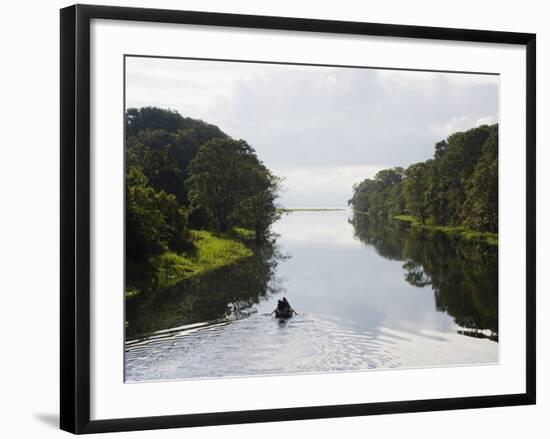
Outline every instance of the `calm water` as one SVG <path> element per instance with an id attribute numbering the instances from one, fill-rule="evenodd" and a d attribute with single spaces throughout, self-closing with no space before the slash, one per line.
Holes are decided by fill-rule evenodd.
<path id="1" fill-rule="evenodd" d="M 239 264 L 186 282 L 167 290 L 151 292 L 130 300 L 127 305 L 126 381 L 132 381 L 359 370 L 381 368 L 463 365 L 498 362 L 498 288 L 497 249 L 481 244 L 408 228 L 404 223 L 372 223 L 365 216 L 341 212 L 294 212 L 283 216 L 273 227 L 279 236 L 274 246 Z M 299 315 L 285 322 L 268 315 L 282 296 L 286 296 Z"/>

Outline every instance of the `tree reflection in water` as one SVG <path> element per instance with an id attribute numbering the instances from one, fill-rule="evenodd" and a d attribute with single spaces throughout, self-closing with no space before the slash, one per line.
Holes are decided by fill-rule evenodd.
<path id="1" fill-rule="evenodd" d="M 137 296 L 126 299 L 126 339 L 128 340 L 157 331 L 192 323 L 245 317 L 260 299 L 277 290 L 277 283 L 274 274 L 278 262 L 283 258 L 274 241 L 254 249 L 254 255 L 236 263 L 183 281 L 171 287 L 163 288 L 156 288 L 152 271 L 145 268 L 142 276 L 147 285 L 139 285 L 144 291 Z"/>
<path id="2" fill-rule="evenodd" d="M 498 247 L 489 245 L 483 242 L 414 227 L 400 221 L 375 219 L 363 214 L 354 214 L 350 221 L 354 228 L 355 236 L 365 244 L 373 246 L 379 255 L 390 260 L 403 261 L 404 277 L 409 284 L 419 287 L 431 287 L 435 296 L 435 306 L 438 311 L 448 313 L 460 328 L 457 333 L 478 338 L 489 338 L 498 342 Z"/>

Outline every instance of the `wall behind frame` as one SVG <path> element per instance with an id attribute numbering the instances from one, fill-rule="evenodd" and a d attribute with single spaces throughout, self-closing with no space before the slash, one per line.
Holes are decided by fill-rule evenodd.
<path id="1" fill-rule="evenodd" d="M 0 430 L 8 437 L 40 436 L 46 438 L 62 437 L 67 434 L 57 430 L 58 414 L 58 384 L 59 190 L 58 117 L 59 9 L 72 3 L 57 0 L 48 2 L 31 1 L 9 3 L 1 14 L 2 68 L 0 72 L 2 136 L 0 167 L 0 188 L 2 199 L 0 268 L 3 307 L 0 329 L 4 335 L 0 370 L 3 381 L 1 403 L 3 421 Z M 550 382 L 540 371 L 547 369 L 549 326 L 542 317 L 550 310 L 542 292 L 550 288 L 549 256 L 544 249 L 550 247 L 550 234 L 540 226 L 550 219 L 549 197 L 550 177 L 541 171 L 550 166 L 550 156 L 540 147 L 548 142 L 548 130 L 541 121 L 549 119 L 550 87 L 541 79 L 549 76 L 550 40 L 545 3 L 532 0 L 506 3 L 494 0 L 445 3 L 433 0 L 372 2 L 334 1 L 300 2 L 285 0 L 257 2 L 250 0 L 122 1 L 91 1 L 87 3 L 287 16 L 497 30 L 537 33 L 538 119 L 538 288 L 538 406 L 339 419 L 234 426 L 105 435 L 111 437 L 177 438 L 184 434 L 189 438 L 217 438 L 221 437 L 266 438 L 313 436 L 321 438 L 402 437 L 430 439 L 476 437 L 516 438 L 527 432 L 533 438 L 542 438 L 549 429 L 544 415 L 550 411 Z"/>

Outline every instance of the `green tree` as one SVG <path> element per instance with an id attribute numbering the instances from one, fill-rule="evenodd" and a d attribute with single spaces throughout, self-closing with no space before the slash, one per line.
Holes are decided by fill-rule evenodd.
<path id="1" fill-rule="evenodd" d="M 369 211 L 370 204 L 369 200 L 369 196 L 375 191 L 375 183 L 372 179 L 368 179 L 368 178 L 357 184 L 354 184 L 353 189 L 353 194 L 352 198 L 348 201 L 348 205 L 350 205 L 356 210 L 365 213 Z"/>
<path id="2" fill-rule="evenodd" d="M 253 223 L 255 229 L 263 234 L 274 218 L 276 211 L 274 202 L 277 195 L 278 181 L 258 159 L 253 149 L 244 140 L 215 139 L 201 146 L 188 168 L 188 178 L 186 182 L 190 204 L 192 210 L 201 210 L 209 221 L 209 226 L 220 232 L 228 232 L 233 226 Z"/>
<path id="3" fill-rule="evenodd" d="M 144 107 L 139 109 L 131 108 L 126 111 L 126 137 L 128 138 L 134 136 L 141 131 L 146 129 L 153 130 L 162 130 L 170 132 L 175 132 L 180 128 L 183 122 L 183 118 L 177 111 L 161 109 L 156 107 Z"/>
<path id="4" fill-rule="evenodd" d="M 430 184 L 430 164 L 422 162 L 410 166 L 406 169 L 403 184 L 403 188 L 405 203 L 408 211 L 412 214 L 419 217 L 422 223 L 425 224 L 428 218 L 429 207 L 432 201 L 429 194 Z"/>
<path id="5" fill-rule="evenodd" d="M 127 167 L 138 167 L 147 178 L 150 185 L 157 191 L 162 191 L 176 195 L 178 199 L 183 199 L 184 185 L 183 172 L 181 168 L 178 164 L 171 151 L 172 147 L 173 135 L 165 130 L 160 129 L 156 130 L 146 129 L 137 133 L 135 136 L 128 139 L 126 149 Z"/>
<path id="6" fill-rule="evenodd" d="M 281 179 L 273 175 L 262 163 L 252 166 L 248 166 L 245 174 L 247 187 L 246 186 L 245 195 L 233 215 L 233 222 L 237 223 L 245 227 L 250 228 L 255 231 L 255 237 L 258 244 L 265 242 L 268 238 L 270 225 L 280 217 L 276 204 L 281 184 Z"/>
<path id="7" fill-rule="evenodd" d="M 462 215 L 465 225 L 473 229 L 498 233 L 498 131 L 495 130 L 483 145 L 481 158 L 477 164 L 470 179 L 468 180 L 466 190 L 466 198 L 462 207 Z"/>
<path id="8" fill-rule="evenodd" d="M 484 143 L 496 126 L 483 125 L 467 131 L 454 133 L 448 137 L 443 148 L 437 147 L 435 157 L 437 172 L 436 188 L 437 196 L 437 203 L 433 205 L 436 209 L 433 215 L 439 223 L 457 225 L 463 223 L 463 218 L 461 214 L 461 209 L 466 197 L 466 187 L 481 156 Z"/>
<path id="9" fill-rule="evenodd" d="M 138 168 L 130 167 L 126 179 L 126 252 L 129 257 L 135 259 L 142 259 L 147 255 L 160 253 L 169 249 L 180 250 L 191 247 L 189 232 L 187 225 L 187 212 L 179 206 L 174 195 L 168 194 L 164 191 L 156 192 L 148 183 L 147 177 Z"/>
<path id="10" fill-rule="evenodd" d="M 419 218 L 423 224 L 429 221 L 439 224 L 460 225 L 479 231 L 498 232 L 498 125 L 483 125 L 467 131 L 454 133 L 445 140 L 436 143 L 433 159 L 412 165 L 405 171 L 401 168 L 386 169 L 378 172 L 372 179 L 366 179 L 353 186 L 353 197 L 347 202 L 356 210 L 376 217 L 385 218 L 404 213 L 409 213 Z"/>
<path id="11" fill-rule="evenodd" d="M 354 196 L 347 202 L 356 210 L 382 217 L 386 217 L 398 213 L 403 204 L 403 200 L 401 192 L 401 184 L 404 172 L 403 168 L 397 167 L 396 168 L 381 170 L 375 175 L 373 179 L 366 179 L 357 185 L 354 185 Z"/>
<path id="12" fill-rule="evenodd" d="M 218 127 L 202 121 L 189 118 L 184 118 L 175 111 L 161 109 L 152 107 L 138 109 L 128 109 L 127 114 L 127 132 L 126 153 L 127 167 L 134 166 L 140 168 L 149 180 L 149 184 L 157 191 L 164 191 L 175 195 L 181 205 L 188 205 L 187 191 L 184 183 L 187 177 L 187 167 L 196 154 L 199 147 L 204 143 L 215 138 L 228 138 Z"/>

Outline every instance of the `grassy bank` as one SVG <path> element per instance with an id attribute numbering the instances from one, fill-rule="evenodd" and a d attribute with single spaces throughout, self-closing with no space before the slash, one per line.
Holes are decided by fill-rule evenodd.
<path id="1" fill-rule="evenodd" d="M 277 210 L 280 212 L 284 213 L 297 212 L 322 212 L 339 211 L 343 211 L 347 209 L 341 208 L 278 208 Z"/>
<path id="2" fill-rule="evenodd" d="M 254 231 L 252 230 L 241 227 L 234 227 L 232 231 L 233 235 L 238 238 L 245 241 L 254 240 L 256 235 Z"/>
<path id="3" fill-rule="evenodd" d="M 457 234 L 466 239 L 486 241 L 487 244 L 497 246 L 498 244 L 498 234 L 487 232 L 481 232 L 468 229 L 462 226 L 454 226 L 431 224 L 430 223 L 424 224 L 416 217 L 409 215 L 398 215 L 393 218 L 412 224 L 412 226 L 434 231 L 440 231 L 449 234 Z"/>
<path id="4" fill-rule="evenodd" d="M 160 255 L 148 257 L 148 266 L 154 270 L 155 286 L 161 288 L 172 286 L 183 280 L 232 264 L 244 258 L 251 257 L 253 253 L 243 242 L 233 238 L 238 237 L 249 239 L 254 237 L 254 232 L 240 228 L 234 231 L 234 236 L 217 234 L 207 231 L 192 230 L 194 247 L 193 251 L 178 253 L 169 251 Z M 129 287 L 126 292 L 126 297 L 131 297 L 139 294 L 139 288 Z M 129 270 L 139 270 L 139 267 L 129 267 Z"/>

